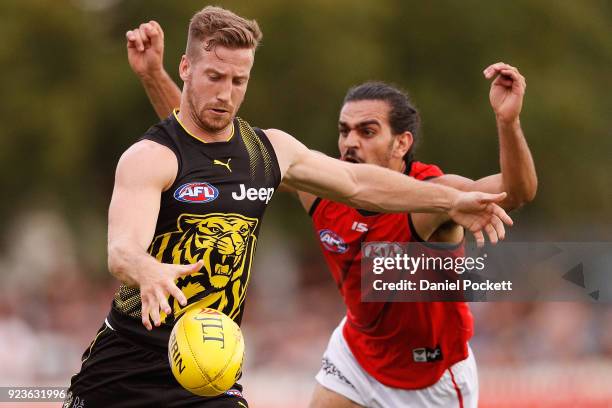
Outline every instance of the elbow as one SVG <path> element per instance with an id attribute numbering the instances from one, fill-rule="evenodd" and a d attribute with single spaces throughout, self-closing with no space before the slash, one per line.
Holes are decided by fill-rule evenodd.
<path id="1" fill-rule="evenodd" d="M 505 200 L 507 205 L 505 205 L 511 209 L 517 209 L 533 201 L 537 194 L 537 189 L 538 185 L 537 178 L 534 178 L 531 182 L 524 185 L 520 191 L 514 192 L 510 192 Z"/>
<path id="2" fill-rule="evenodd" d="M 538 183 L 537 176 L 534 175 L 532 179 L 525 187 L 523 191 L 522 198 L 522 205 L 532 202 L 535 198 L 537 193 Z"/>
<path id="3" fill-rule="evenodd" d="M 526 204 L 531 202 L 535 199 L 537 192 L 537 181 L 536 181 L 532 188 L 529 189 L 526 193 L 523 204 Z"/>
<path id="4" fill-rule="evenodd" d="M 116 278 L 120 280 L 124 280 L 122 278 L 125 274 L 125 262 L 123 262 L 124 256 L 123 251 L 119 245 L 114 245 L 109 242 L 108 249 L 107 264 L 109 273 Z"/>

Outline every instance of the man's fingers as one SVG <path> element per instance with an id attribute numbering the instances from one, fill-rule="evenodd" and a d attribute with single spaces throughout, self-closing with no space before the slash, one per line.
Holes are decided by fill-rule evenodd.
<path id="1" fill-rule="evenodd" d="M 164 312 L 166 315 L 170 314 L 172 310 L 168 302 L 167 297 L 162 293 L 164 292 L 159 291 L 158 294 L 158 299 L 160 307 L 160 310 Z"/>
<path id="2" fill-rule="evenodd" d="M 503 68 L 508 67 L 508 65 L 502 62 L 497 62 L 499 63 L 492 64 L 488 66 L 488 67 L 484 69 L 483 73 L 487 79 L 490 79 Z"/>
<path id="3" fill-rule="evenodd" d="M 501 78 L 507 81 L 510 80 L 520 86 L 526 86 L 526 81 L 525 79 L 518 71 L 510 69 L 503 69 L 500 71 L 501 77 Z"/>
<path id="4" fill-rule="evenodd" d="M 511 69 L 505 68 L 498 71 L 500 72 L 502 76 L 508 77 L 514 80 L 519 80 L 520 76 L 520 75 L 518 72 L 518 71 Z"/>
<path id="5" fill-rule="evenodd" d="M 492 211 L 494 215 L 498 217 L 504 224 L 511 226 L 513 225 L 513 221 L 512 219 L 507 213 L 504 209 L 499 206 L 495 205 Z"/>
<path id="6" fill-rule="evenodd" d="M 160 324 L 160 309 L 159 300 L 156 298 L 154 302 L 151 303 L 149 308 L 150 314 L 151 317 L 155 326 L 158 327 Z"/>
<path id="7" fill-rule="evenodd" d="M 140 29 L 134 29 L 133 32 L 136 38 L 136 47 L 138 51 L 143 52 L 145 49 L 145 42 L 144 40 L 141 32 Z"/>
<path id="8" fill-rule="evenodd" d="M 492 218 L 491 223 L 495 229 L 499 240 L 504 240 L 505 238 L 505 228 L 503 223 L 497 215 L 494 215 Z"/>
<path id="9" fill-rule="evenodd" d="M 476 231 L 472 231 L 474 237 L 477 245 L 477 247 L 483 247 L 485 242 L 484 236 L 482 230 L 478 230 Z"/>
<path id="10" fill-rule="evenodd" d="M 505 191 L 501 193 L 494 194 L 490 193 L 480 193 L 480 197 L 479 201 L 482 203 L 497 203 L 502 201 L 506 198 L 507 194 Z"/>
<path id="11" fill-rule="evenodd" d="M 151 21 L 147 23 L 143 23 L 137 28 L 126 32 L 126 38 L 128 42 L 128 48 L 134 48 L 141 52 L 142 52 L 151 44 L 157 45 L 164 44 L 160 41 L 163 40 L 163 32 L 158 23 L 154 21 Z"/>
<path id="12" fill-rule="evenodd" d="M 172 284 L 168 289 L 170 295 L 174 297 L 179 303 L 183 307 L 187 305 L 187 300 L 184 294 L 176 285 Z"/>
<path id="13" fill-rule="evenodd" d="M 149 23 L 157 32 L 157 33 L 161 38 L 162 40 L 164 37 L 164 33 L 159 23 L 154 20 L 150 20 Z"/>
<path id="14" fill-rule="evenodd" d="M 152 330 L 152 326 L 149 317 L 149 304 L 148 300 L 146 296 L 142 296 L 144 297 L 141 297 L 141 317 L 142 323 L 148 331 Z"/>
<path id="15" fill-rule="evenodd" d="M 514 77 L 505 73 L 502 73 L 502 71 L 506 71 L 511 72 L 515 74 L 519 77 L 522 77 L 516 67 L 501 62 L 499 63 L 493 64 L 487 67 L 483 72 L 484 76 L 488 79 L 492 79 L 495 75 L 500 74 L 506 75 L 514 78 Z"/>
<path id="16" fill-rule="evenodd" d="M 159 31 L 158 31 L 157 27 L 150 23 L 146 23 L 141 26 L 144 31 L 148 37 L 152 40 L 159 37 L 160 35 Z"/>
<path id="17" fill-rule="evenodd" d="M 132 46 L 141 52 L 145 49 L 144 47 L 143 40 L 141 36 L 140 31 L 139 29 L 136 29 L 129 31 L 125 34 L 128 40 L 128 47 L 132 49 Z"/>
<path id="18" fill-rule="evenodd" d="M 179 268 L 178 270 L 177 277 L 186 276 L 199 271 L 203 266 L 203 261 L 201 260 L 193 264 L 189 265 L 185 265 Z"/>
<path id="19" fill-rule="evenodd" d="M 520 88 L 525 88 L 526 86 L 526 81 L 525 79 L 517 70 L 504 69 L 500 71 L 502 78 L 506 77 L 507 78 L 511 78 L 512 80 L 512 84 L 517 84 L 515 85 L 522 87 Z"/>
<path id="20" fill-rule="evenodd" d="M 489 73 L 493 73 L 502 69 L 507 68 L 515 68 L 510 65 L 503 62 L 498 62 L 493 64 L 492 64 L 485 68 L 483 72 L 486 74 L 487 72 Z"/>
<path id="21" fill-rule="evenodd" d="M 498 240 L 498 236 L 496 231 L 492 224 L 487 224 L 485 227 L 485 231 L 486 231 L 490 241 L 493 244 L 497 244 Z"/>
<path id="22" fill-rule="evenodd" d="M 135 41 L 136 43 L 136 38 L 132 30 L 130 30 L 126 32 L 126 36 L 127 44 L 128 48 L 135 48 L 136 46 Z"/>
<path id="23" fill-rule="evenodd" d="M 153 37 L 157 38 L 158 36 L 153 27 L 150 23 L 142 23 L 139 28 L 139 32 L 143 41 L 145 48 L 150 44 L 152 43 L 153 39 Z"/>

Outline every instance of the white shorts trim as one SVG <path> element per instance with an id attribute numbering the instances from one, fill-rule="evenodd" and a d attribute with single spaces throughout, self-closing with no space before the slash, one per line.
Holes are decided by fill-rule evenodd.
<path id="1" fill-rule="evenodd" d="M 345 397 L 356 403 L 365 407 L 379 408 L 412 407 L 451 407 L 476 408 L 478 404 L 478 380 L 476 363 L 470 347 L 468 358 L 455 364 L 445 371 L 439 381 L 428 387 L 417 390 L 407 390 L 385 386 L 368 374 L 359 364 L 350 350 L 342 334 L 345 318 L 334 331 L 324 354 L 321 369 L 316 376 L 316 380 L 324 387 Z M 461 397 L 462 405 L 458 402 Z"/>

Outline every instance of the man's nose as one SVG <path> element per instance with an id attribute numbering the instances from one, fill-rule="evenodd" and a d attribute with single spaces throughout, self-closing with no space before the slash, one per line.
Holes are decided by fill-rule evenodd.
<path id="1" fill-rule="evenodd" d="M 219 88 L 216 96 L 218 100 L 224 103 L 229 103 L 231 99 L 232 88 L 233 86 L 231 82 L 232 81 L 230 81 L 222 83 Z"/>
<path id="2" fill-rule="evenodd" d="M 350 130 L 344 140 L 344 143 L 345 147 L 349 148 L 353 148 L 358 147 L 359 143 L 359 138 L 356 130 Z"/>

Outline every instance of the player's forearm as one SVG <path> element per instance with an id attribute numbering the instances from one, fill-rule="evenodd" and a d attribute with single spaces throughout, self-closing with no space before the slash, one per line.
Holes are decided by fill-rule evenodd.
<path id="1" fill-rule="evenodd" d="M 449 187 L 424 182 L 407 177 L 403 174 L 372 165 L 359 164 L 351 166 L 355 184 L 354 190 L 345 199 L 347 204 L 368 210 L 384 212 L 446 212 L 450 210 L 458 195 L 459 191 Z"/>
<path id="2" fill-rule="evenodd" d="M 172 113 L 173 109 L 177 108 L 180 104 L 181 93 L 179 88 L 170 77 L 164 69 L 154 74 L 140 76 L 140 80 L 152 105 L 160 119 L 163 119 Z"/>
<path id="3" fill-rule="evenodd" d="M 500 164 L 503 188 L 508 194 L 506 201 L 512 203 L 512 207 L 518 207 L 534 199 L 537 191 L 537 177 L 535 167 L 531 153 L 521 128 L 518 117 L 515 121 L 508 123 L 498 120 L 497 125 L 500 142 Z"/>
<path id="4" fill-rule="evenodd" d="M 110 273 L 116 278 L 126 285 L 134 287 L 139 287 L 140 283 L 140 272 L 151 268 L 158 264 L 158 261 L 140 248 L 127 242 L 109 242 L 108 249 L 108 268 Z"/>

